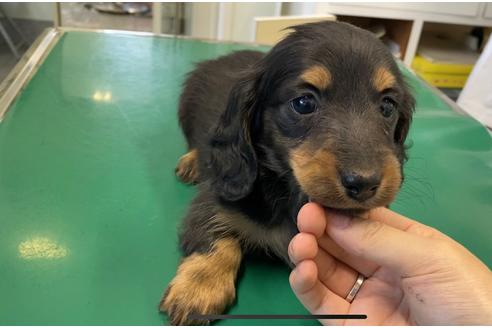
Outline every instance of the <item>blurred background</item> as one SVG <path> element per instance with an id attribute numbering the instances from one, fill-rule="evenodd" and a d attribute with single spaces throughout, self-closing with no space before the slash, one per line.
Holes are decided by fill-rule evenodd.
<path id="1" fill-rule="evenodd" d="M 0 3 L 0 82 L 5 77 L 29 46 L 45 28 L 53 26 L 88 29 L 111 29 L 188 36 L 198 38 L 269 44 L 273 44 L 284 35 L 280 30 L 285 27 L 306 22 L 322 20 L 335 20 L 349 22 L 373 32 L 382 39 L 392 52 L 426 81 L 442 90 L 452 99 L 457 99 L 484 47 L 491 32 L 492 22 L 492 4 L 488 3 L 316 3 L 286 3 L 280 2 L 260 3 L 96 3 L 72 2 L 68 3 Z"/>

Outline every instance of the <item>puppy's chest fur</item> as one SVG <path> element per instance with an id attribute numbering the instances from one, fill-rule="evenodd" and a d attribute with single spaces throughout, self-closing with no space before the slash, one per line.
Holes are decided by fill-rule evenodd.
<path id="1" fill-rule="evenodd" d="M 269 255 L 276 256 L 289 263 L 287 251 L 289 242 L 295 234 L 297 230 L 294 220 L 290 218 L 285 218 L 284 220 L 271 225 L 266 225 L 259 223 L 257 219 L 239 211 L 222 208 L 212 220 L 212 224 L 218 232 L 226 234 L 232 234 L 238 237 L 246 252 L 250 251 L 259 250 L 266 252 Z"/>
<path id="2" fill-rule="evenodd" d="M 287 252 L 289 242 L 298 231 L 296 217 L 300 207 L 308 200 L 298 187 L 287 182 L 268 169 L 260 167 L 260 174 L 250 195 L 238 202 L 230 203 L 218 202 L 220 208 L 216 220 L 224 226 L 229 226 L 239 237 L 246 250 L 257 249 L 265 251 L 267 254 L 276 256 L 290 264 Z"/>

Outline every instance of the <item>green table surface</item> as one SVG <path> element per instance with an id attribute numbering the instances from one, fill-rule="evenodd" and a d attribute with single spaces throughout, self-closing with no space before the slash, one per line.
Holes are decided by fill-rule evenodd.
<path id="1" fill-rule="evenodd" d="M 176 112 L 182 82 L 196 62 L 245 48 L 267 49 L 247 45 L 215 43 L 193 40 L 88 32 L 66 32 L 10 109 L 0 127 L 0 324 L 88 324 L 137 324 L 158 325 L 167 323 L 166 316 L 156 310 L 163 291 L 174 275 L 179 259 L 176 228 L 195 192 L 194 188 L 180 184 L 173 173 L 177 160 L 185 151 L 185 141 L 178 126 Z M 392 208 L 404 214 L 441 230 L 461 242 L 491 267 L 492 263 L 492 140 L 484 128 L 473 120 L 456 113 L 433 92 L 404 69 L 417 94 L 417 110 L 409 137 L 411 145 L 404 186 Z M 290 289 L 288 282 L 289 269 L 283 264 L 248 260 L 238 281 L 237 302 L 228 313 L 235 314 L 307 314 Z M 316 321 L 287 320 L 223 320 L 217 324 L 316 324 Z"/>

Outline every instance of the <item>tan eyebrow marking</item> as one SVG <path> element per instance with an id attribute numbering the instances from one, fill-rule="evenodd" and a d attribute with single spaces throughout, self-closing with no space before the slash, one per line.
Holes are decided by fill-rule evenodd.
<path id="1" fill-rule="evenodd" d="M 379 67 L 375 72 L 373 76 L 373 83 L 376 90 L 380 92 L 386 89 L 390 88 L 394 86 L 396 82 L 396 78 L 395 77 L 387 68 L 383 67 Z"/>
<path id="2" fill-rule="evenodd" d="M 315 65 L 305 70 L 301 75 L 301 79 L 319 89 L 319 90 L 323 90 L 327 88 L 331 83 L 332 78 L 331 77 L 331 73 L 324 67 L 320 65 Z"/>

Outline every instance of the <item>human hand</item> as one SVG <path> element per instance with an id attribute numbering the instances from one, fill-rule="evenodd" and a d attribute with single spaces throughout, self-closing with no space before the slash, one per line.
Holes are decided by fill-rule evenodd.
<path id="1" fill-rule="evenodd" d="M 437 230 L 414 221 L 385 208 L 377 208 L 366 214 L 364 218 L 352 218 L 328 211 L 314 203 L 308 203 L 298 213 L 298 226 L 300 233 L 293 238 L 289 246 L 289 256 L 296 267 L 292 272 L 290 278 L 291 287 L 304 306 L 313 314 L 367 314 L 367 320 L 320 320 L 323 324 L 338 325 L 418 325 L 457 325 L 492 324 L 492 272 L 476 257 L 461 245 Z M 351 304 L 345 299 L 360 273 L 366 278 Z"/>

